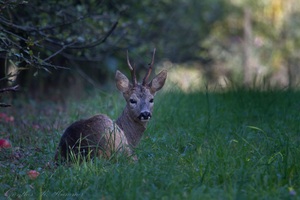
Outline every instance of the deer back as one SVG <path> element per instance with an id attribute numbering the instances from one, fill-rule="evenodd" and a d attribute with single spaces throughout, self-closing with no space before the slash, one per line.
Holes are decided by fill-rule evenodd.
<path id="1" fill-rule="evenodd" d="M 70 160 L 72 155 L 77 156 L 79 155 L 83 157 L 92 157 L 101 155 L 103 157 L 108 158 L 116 152 L 120 151 L 124 152 L 128 155 L 132 154 L 127 141 L 126 137 L 124 133 L 118 126 L 118 125 L 105 115 L 100 114 L 84 120 L 80 120 L 72 124 L 67 128 L 62 136 L 59 144 L 59 148 L 55 159 L 58 161 L 59 157 L 63 160 Z"/>

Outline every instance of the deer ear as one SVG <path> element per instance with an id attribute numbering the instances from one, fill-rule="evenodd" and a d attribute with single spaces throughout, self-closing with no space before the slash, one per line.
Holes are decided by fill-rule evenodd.
<path id="1" fill-rule="evenodd" d="M 150 90 L 152 94 L 154 94 L 158 91 L 164 86 L 166 78 L 167 78 L 167 72 L 168 71 L 164 70 L 162 71 L 157 75 L 153 78 L 153 79 L 149 84 Z"/>
<path id="2" fill-rule="evenodd" d="M 117 69 L 115 77 L 116 83 L 116 87 L 117 85 L 118 90 L 124 93 L 129 90 L 130 86 L 130 83 L 127 77 L 119 71 Z"/>

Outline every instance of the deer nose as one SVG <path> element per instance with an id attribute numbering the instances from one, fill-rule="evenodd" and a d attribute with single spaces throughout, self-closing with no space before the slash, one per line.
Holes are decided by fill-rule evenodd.
<path id="1" fill-rule="evenodd" d="M 151 113 L 147 111 L 145 111 L 141 113 L 139 117 L 140 120 L 149 120 L 151 117 Z"/>

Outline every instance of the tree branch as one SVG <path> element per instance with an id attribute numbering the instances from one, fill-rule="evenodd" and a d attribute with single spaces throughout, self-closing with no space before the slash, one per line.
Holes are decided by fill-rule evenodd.
<path id="1" fill-rule="evenodd" d="M 11 107 L 11 105 L 10 104 L 0 103 L 0 107 Z"/>
<path id="2" fill-rule="evenodd" d="M 77 42 L 75 42 L 65 45 L 63 45 L 62 48 L 57 51 L 50 56 L 43 60 L 43 62 L 45 62 L 49 60 L 62 52 L 70 46 L 71 46 Z"/>
<path id="3" fill-rule="evenodd" d="M 19 85 L 17 85 L 15 86 L 6 88 L 0 89 L 0 93 L 9 92 L 15 92 L 19 90 Z"/>
<path id="4" fill-rule="evenodd" d="M 111 28 L 106 34 L 104 37 L 96 41 L 89 44 L 83 45 L 73 46 L 67 47 L 70 49 L 79 49 L 92 48 L 101 44 L 105 42 L 108 37 L 110 36 L 117 26 L 118 22 L 119 21 L 116 21 Z"/>

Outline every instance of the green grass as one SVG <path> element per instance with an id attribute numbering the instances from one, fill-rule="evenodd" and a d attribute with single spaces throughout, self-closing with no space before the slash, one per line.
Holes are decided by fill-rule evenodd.
<path id="1" fill-rule="evenodd" d="M 154 199 L 300 199 L 300 92 L 294 91 L 257 91 L 237 90 L 225 92 L 203 92 L 188 94 L 177 92 L 159 93 L 156 98 L 154 115 L 142 140 L 136 151 L 139 158 L 138 162 L 134 163 L 122 157 L 108 161 L 99 159 L 93 162 L 87 162 L 80 165 L 52 167 L 45 168 L 45 164 L 53 158 L 56 146 L 64 129 L 73 121 L 101 112 L 115 118 L 122 110 L 124 103 L 119 95 L 99 95 L 85 100 L 69 102 L 66 107 L 48 102 L 29 102 L 17 104 L 14 109 L 4 111 L 16 118 L 14 124 L 0 123 L 2 137 L 9 137 L 13 144 L 13 150 L 0 151 L 0 199 Z M 34 180 L 28 179 L 27 172 L 32 169 L 39 171 L 41 176 Z M 32 128 L 37 124 L 39 128 Z"/>

